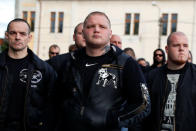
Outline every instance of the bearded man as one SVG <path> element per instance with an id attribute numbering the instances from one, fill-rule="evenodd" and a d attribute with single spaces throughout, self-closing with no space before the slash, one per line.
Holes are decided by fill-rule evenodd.
<path id="1" fill-rule="evenodd" d="M 196 65 L 187 62 L 188 58 L 189 51 L 189 47 L 188 40 L 185 34 L 181 32 L 174 32 L 169 35 L 167 40 L 167 44 L 165 48 L 168 58 L 167 64 L 159 68 L 150 71 L 147 76 L 147 85 L 149 89 L 151 100 L 152 109 L 149 118 L 145 124 L 147 125 L 146 129 L 153 131 L 196 131 L 196 102 L 195 104 L 196 96 L 196 83 L 195 85 L 196 77 Z"/>

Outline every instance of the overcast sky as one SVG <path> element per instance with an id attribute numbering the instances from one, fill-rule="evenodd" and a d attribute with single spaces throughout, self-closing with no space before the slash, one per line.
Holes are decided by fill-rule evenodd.
<path id="1" fill-rule="evenodd" d="M 15 0 L 0 0 L 0 38 L 4 38 L 4 34 L 8 23 L 10 20 L 14 19 L 15 12 L 14 14 L 14 12 L 15 8 L 14 10 L 15 6 Z"/>

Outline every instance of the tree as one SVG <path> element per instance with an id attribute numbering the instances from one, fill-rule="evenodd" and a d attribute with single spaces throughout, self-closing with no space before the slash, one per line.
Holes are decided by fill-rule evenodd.
<path id="1" fill-rule="evenodd" d="M 8 48 L 8 41 L 4 39 L 3 42 L 3 43 L 0 47 L 0 52 L 1 52 Z"/>

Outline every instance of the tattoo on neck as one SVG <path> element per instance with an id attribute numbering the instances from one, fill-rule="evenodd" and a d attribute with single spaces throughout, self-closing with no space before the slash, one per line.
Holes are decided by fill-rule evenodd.
<path id="1" fill-rule="evenodd" d="M 110 45 L 106 45 L 103 50 L 104 50 L 104 54 L 106 54 L 109 50 L 110 52 Z"/>

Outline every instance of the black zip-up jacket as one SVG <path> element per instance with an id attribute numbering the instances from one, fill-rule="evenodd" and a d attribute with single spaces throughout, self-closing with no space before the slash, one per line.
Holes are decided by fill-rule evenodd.
<path id="1" fill-rule="evenodd" d="M 78 63 L 77 63 L 80 59 L 81 54 L 85 53 L 85 49 L 80 50 L 72 53 L 65 54 L 52 58 L 48 63 L 52 64 L 58 73 L 58 82 L 59 92 L 57 93 L 57 97 L 60 107 L 57 105 L 55 106 L 60 115 L 59 121 L 57 127 L 57 131 L 99 131 L 119 131 L 121 126 L 127 127 L 131 126 L 140 121 L 149 114 L 150 110 L 150 99 L 145 85 L 145 81 L 141 71 L 136 61 L 122 52 L 119 48 L 113 46 L 111 47 L 113 56 L 111 57 L 112 61 L 109 63 L 103 63 L 96 72 L 93 77 L 91 83 L 89 80 L 89 87 L 90 89 L 88 97 L 84 97 L 83 87 L 79 70 Z M 113 81 L 107 82 L 110 78 L 106 79 L 100 74 L 107 75 L 107 72 Z M 117 84 L 117 87 L 113 86 Z M 117 82 L 116 84 L 112 82 Z"/>
<path id="2" fill-rule="evenodd" d="M 196 131 L 196 65 L 195 65 L 191 63 L 186 63 L 185 68 L 186 66 L 185 71 L 179 82 L 178 82 L 176 94 L 176 98 L 175 117 L 175 131 Z M 167 65 L 164 65 L 163 67 L 152 70 L 147 76 L 147 86 L 148 84 L 151 100 L 152 109 L 151 107 L 151 113 L 145 124 L 145 130 L 156 131 L 160 131 L 161 121 L 165 105 L 165 101 L 166 101 L 168 96 L 171 89 L 171 86 L 168 80 L 166 75 Z"/>
<path id="3" fill-rule="evenodd" d="M 45 115 L 48 111 L 49 97 L 53 87 L 54 89 L 54 83 L 56 79 L 56 73 L 51 66 L 47 63 L 38 58 L 29 48 L 28 50 L 29 60 L 30 60 L 28 64 L 28 70 L 26 74 L 27 78 L 26 80 L 28 84 L 27 84 L 24 103 L 24 117 L 23 119 L 24 123 L 22 128 L 26 131 L 44 131 L 49 129 L 47 129 L 47 125 L 49 122 L 47 120 L 49 117 Z M 0 131 L 4 131 L 4 129 L 9 130 L 9 128 L 5 127 L 9 124 L 10 126 L 17 127 L 19 126 L 17 121 L 13 121 L 12 123 L 6 123 L 8 103 L 9 101 L 9 96 L 11 91 L 11 87 L 9 83 L 13 83 L 8 81 L 8 69 L 6 63 L 6 56 L 8 52 L 7 50 L 0 54 Z"/>

